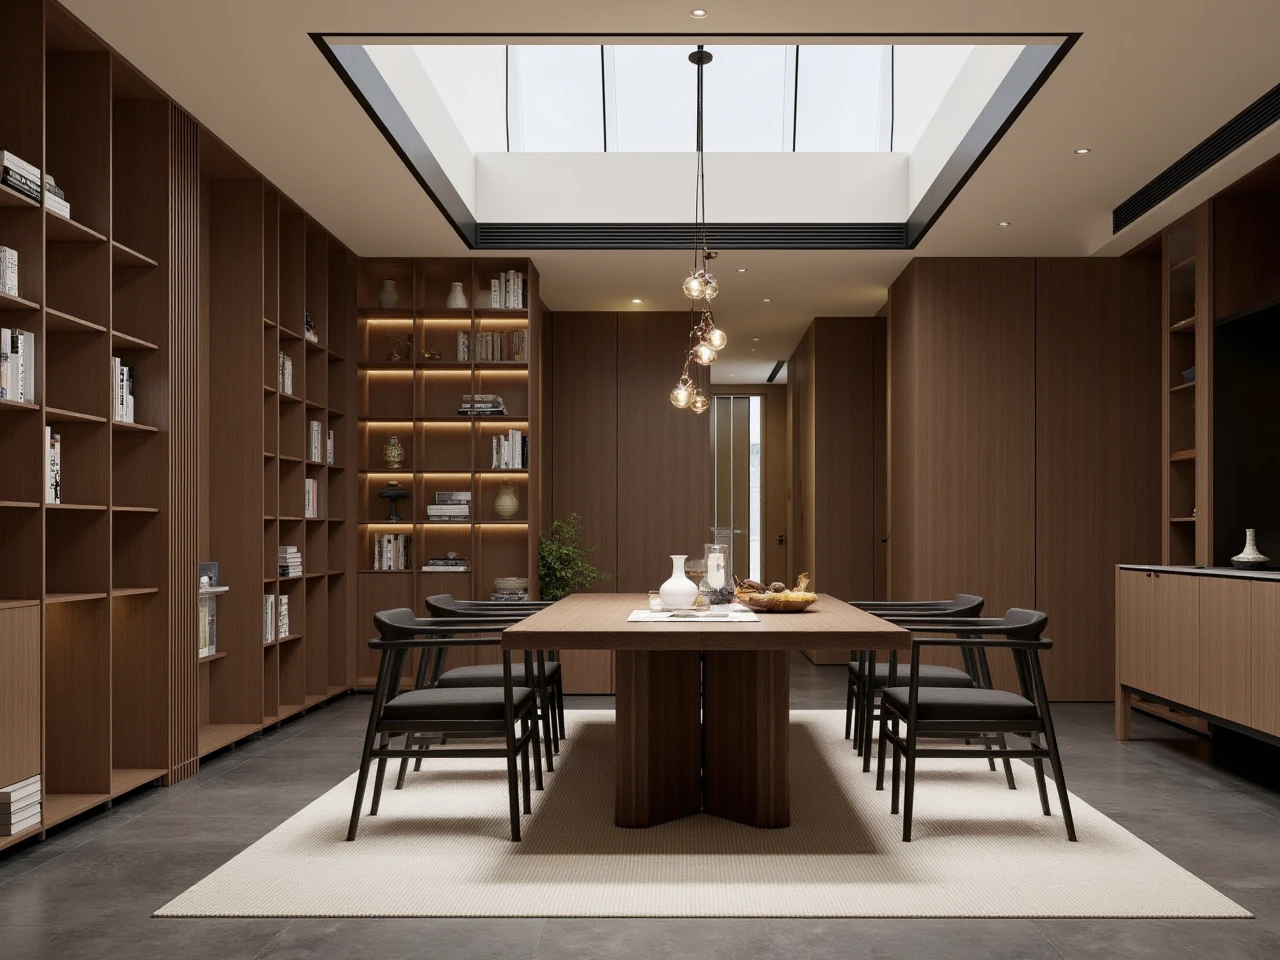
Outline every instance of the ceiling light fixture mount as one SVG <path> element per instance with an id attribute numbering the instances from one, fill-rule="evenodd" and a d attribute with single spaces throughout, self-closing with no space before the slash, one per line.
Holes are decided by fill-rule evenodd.
<path id="1" fill-rule="evenodd" d="M 695 19 L 705 19 L 708 15 L 708 11 L 701 8 L 690 9 L 689 16 Z"/>
<path id="2" fill-rule="evenodd" d="M 703 117 L 703 68 L 714 59 L 711 53 L 700 44 L 687 58 L 697 67 L 696 94 L 696 143 L 697 161 L 695 187 L 695 210 L 693 236 L 693 261 L 691 273 L 682 284 L 682 290 L 690 300 L 690 342 L 681 375 L 668 397 L 675 407 L 701 413 L 709 409 L 710 400 L 697 381 L 698 369 L 708 367 L 727 343 L 727 335 L 715 325 L 709 302 L 719 293 L 718 281 L 707 269 L 708 262 L 716 258 L 717 252 L 708 249 L 705 203 L 704 135 Z M 705 11 L 693 11 L 691 15 L 701 14 L 705 17 Z M 691 376 L 691 362 L 695 365 Z"/>
<path id="3" fill-rule="evenodd" d="M 634 304 L 639 304 L 643 302 L 642 299 L 638 298 L 634 298 L 630 301 Z"/>
<path id="4" fill-rule="evenodd" d="M 1091 153 L 1091 148 L 1078 148 L 1073 151 L 1077 155 L 1085 155 Z"/>
<path id="5" fill-rule="evenodd" d="M 1001 221 L 997 223 L 997 226 L 1002 228 L 1009 227 L 1012 223 L 1008 221 Z"/>

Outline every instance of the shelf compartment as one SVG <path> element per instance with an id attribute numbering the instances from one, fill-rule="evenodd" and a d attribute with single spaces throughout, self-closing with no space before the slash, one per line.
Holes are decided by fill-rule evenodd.
<path id="1" fill-rule="evenodd" d="M 113 430 L 138 432 L 153 433 L 158 432 L 158 428 L 152 425 L 116 420 L 111 421 Z"/>
<path id="2" fill-rule="evenodd" d="M 45 621 L 44 711 L 45 723 L 45 762 L 42 785 L 47 794 L 67 794 L 110 795 L 112 759 L 111 677 L 110 606 L 103 592 L 91 596 L 75 595 L 75 601 L 55 602 L 72 595 L 54 593 L 46 596 Z M 59 817 L 56 804 L 51 809 L 46 795 L 46 824 Z M 83 807 L 65 813 L 64 818 L 103 801 L 95 799 L 85 799 Z M 76 556 L 77 563 L 92 563 L 93 557 Z"/>
<path id="3" fill-rule="evenodd" d="M 46 237 L 50 242 L 67 243 L 105 243 L 107 238 L 102 234 L 72 219 L 63 216 L 51 210 L 46 209 Z"/>
<path id="4" fill-rule="evenodd" d="M 198 754 L 202 758 L 237 741 L 261 731 L 261 723 L 205 723 L 198 727 Z"/>
<path id="5" fill-rule="evenodd" d="M 107 423 L 106 417 L 56 407 L 48 406 L 45 411 L 45 418 L 47 422 L 54 423 Z"/>
<path id="6" fill-rule="evenodd" d="M 64 312 L 48 308 L 46 312 L 45 328 L 47 332 L 88 333 L 102 333 L 106 331 L 104 327 Z"/>
<path id="7" fill-rule="evenodd" d="M 117 241 L 113 240 L 111 244 L 112 250 L 112 262 L 117 266 L 135 268 L 153 268 L 158 266 L 158 261 L 134 250 Z"/>
<path id="8" fill-rule="evenodd" d="M 39 410 L 39 404 L 27 403 L 5 399 L 0 399 L 0 412 L 30 412 Z"/>
<path id="9" fill-rule="evenodd" d="M 39 304 L 23 298 L 5 293 L 0 292 L 0 310 L 11 311 L 33 311 L 39 309 Z"/>
<path id="10" fill-rule="evenodd" d="M 159 349 L 156 344 L 113 328 L 112 333 L 112 349 L 117 352 L 130 351 L 153 351 Z"/>
<path id="11" fill-rule="evenodd" d="M 40 202 L 31 198 L 25 194 L 11 188 L 6 185 L 0 184 L 0 207 L 7 208 L 26 208 L 37 209 L 41 206 Z"/>

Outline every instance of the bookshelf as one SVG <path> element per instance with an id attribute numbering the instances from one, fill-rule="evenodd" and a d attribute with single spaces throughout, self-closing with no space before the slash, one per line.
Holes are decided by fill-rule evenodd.
<path id="1" fill-rule="evenodd" d="M 358 399 L 358 624 L 369 624 L 375 611 L 405 605 L 425 615 L 425 596 L 447 592 L 461 599 L 488 599 L 496 577 L 527 577 L 536 598 L 536 551 L 540 517 L 541 457 L 539 342 L 542 324 L 537 270 L 528 259 L 361 259 L 358 264 L 355 380 Z M 528 437 L 528 469 L 492 469 L 492 438 L 515 428 Z M 519 334 L 527 338 L 527 360 L 476 360 L 478 334 Z M 513 269 L 527 277 L 526 309 L 490 309 L 490 281 Z M 412 544 L 407 570 L 375 570 L 374 538 L 387 533 L 410 535 Z M 439 492 L 468 491 L 472 499 L 471 517 L 466 521 L 429 521 L 427 507 Z M 463 394 L 500 394 L 507 414 L 487 417 L 460 416 L 457 410 Z M 470 560 L 468 572 L 422 572 L 424 561 L 453 551 Z M 388 523 L 389 504 L 376 493 L 393 480 L 409 489 L 411 497 L 398 503 L 401 523 Z M 378 664 L 361 642 L 357 648 L 357 685 L 371 687 Z M 520 507 L 512 518 L 500 517 L 494 506 L 500 484 L 513 486 Z M 384 458 L 384 448 L 394 435 L 405 449 L 403 465 L 390 468 Z M 380 293 L 387 278 L 395 283 L 400 302 L 394 307 L 381 306 Z M 449 308 L 445 302 L 455 282 L 466 292 L 467 308 Z M 494 652 L 482 649 L 456 652 L 455 663 L 472 662 L 468 657 L 491 658 Z M 458 359 L 458 334 L 467 334 L 471 347 L 469 359 Z"/>
<path id="2" fill-rule="evenodd" d="M 0 837 L 0 850 L 152 781 L 175 782 L 196 772 L 200 757 L 351 687 L 355 679 L 355 470 L 347 459 L 356 448 L 354 354 L 355 260 L 347 250 L 61 7 L 48 0 L 7 0 L 0 40 L 0 147 L 55 178 L 72 209 L 67 217 L 0 185 L 0 244 L 19 252 L 19 295 L 0 294 L 0 325 L 33 334 L 33 403 L 0 400 L 0 753 L 0 786 L 41 774 L 42 822 L 12 837 Z M 197 561 L 221 560 L 229 591 L 220 609 L 218 652 L 197 656 Z M 277 645 L 262 645 L 261 597 L 267 590 L 298 594 L 291 635 Z M 295 584 L 274 577 L 275 544 L 282 531 L 305 545 L 307 575 Z M 45 503 L 46 426 L 61 437 L 62 502 Z M 272 392 L 278 343 L 296 357 L 296 411 Z M 114 411 L 113 356 L 133 370 L 134 419 L 122 423 Z M 336 432 L 336 462 L 304 462 L 307 421 Z M 312 520 L 301 516 L 303 480 L 319 483 L 323 511 Z M 306 312 L 318 319 L 318 343 L 306 342 Z M 297 521 L 282 519 L 279 504 L 297 505 Z"/>

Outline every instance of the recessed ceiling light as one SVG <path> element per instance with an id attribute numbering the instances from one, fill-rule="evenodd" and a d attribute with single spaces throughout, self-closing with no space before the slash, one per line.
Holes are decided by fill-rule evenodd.
<path id="1" fill-rule="evenodd" d="M 756 352 L 756 348 L 751 348 L 750 352 Z"/>
<path id="2" fill-rule="evenodd" d="M 764 298 L 763 302 L 767 303 L 771 302 L 771 299 L 769 298 Z"/>
<path id="3" fill-rule="evenodd" d="M 752 342 L 759 342 L 760 340 L 760 338 L 752 338 Z"/>
<path id="4" fill-rule="evenodd" d="M 1091 148 L 1078 148 L 1073 151 L 1077 155 L 1083 155 L 1091 153 Z"/>
<path id="5" fill-rule="evenodd" d="M 744 273 L 748 272 L 746 268 L 737 268 L 737 272 L 740 273 Z"/>
<path id="6" fill-rule="evenodd" d="M 1001 221 L 996 226 L 1003 227 L 1008 227 L 1011 225 L 1009 221 Z"/>
<path id="7" fill-rule="evenodd" d="M 708 10 L 697 8 L 690 11 L 689 15 L 693 18 L 698 19 L 702 19 L 708 17 Z"/>
<path id="8" fill-rule="evenodd" d="M 642 303 L 642 300 L 638 298 L 634 298 L 630 301 L 634 304 L 638 304 Z"/>

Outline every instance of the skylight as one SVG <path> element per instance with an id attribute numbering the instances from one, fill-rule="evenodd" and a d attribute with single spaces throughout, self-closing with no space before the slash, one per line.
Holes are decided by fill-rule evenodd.
<path id="1" fill-rule="evenodd" d="M 690 45 L 637 44 L 633 45 L 554 44 L 526 45 L 429 44 L 412 47 L 425 73 L 472 153 L 561 153 L 594 152 L 679 153 L 695 151 L 695 73 L 688 60 Z M 707 152 L 911 152 L 973 49 L 972 45 L 754 45 L 708 44 L 715 60 L 705 73 L 706 145 Z"/>

